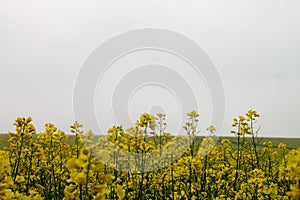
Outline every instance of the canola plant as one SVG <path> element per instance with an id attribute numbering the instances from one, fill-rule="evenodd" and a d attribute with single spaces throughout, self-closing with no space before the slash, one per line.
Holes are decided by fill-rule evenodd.
<path id="1" fill-rule="evenodd" d="M 77 199 L 81 200 L 94 199 L 134 199 L 138 200 L 149 199 L 174 199 L 183 200 L 214 199 L 219 200 L 236 199 L 300 199 L 300 149 L 288 150 L 285 144 L 279 144 L 276 148 L 270 142 L 259 145 L 255 123 L 260 116 L 255 110 L 249 110 L 246 114 L 233 120 L 232 128 L 233 140 L 224 139 L 218 145 L 214 139 L 215 128 L 211 126 L 206 129 L 211 136 L 199 139 L 198 132 L 199 115 L 195 110 L 187 114 L 187 122 L 183 128 L 186 133 L 186 137 L 176 137 L 176 143 L 172 134 L 165 132 L 166 126 L 166 116 L 162 114 L 152 115 L 144 112 L 134 126 L 125 130 L 122 126 L 115 126 L 109 129 L 106 136 L 97 137 L 90 131 L 84 134 L 82 125 L 75 121 L 70 130 L 75 139 L 71 144 L 66 142 L 69 135 L 59 129 L 51 123 L 46 123 L 44 132 L 37 134 L 31 118 L 17 118 L 14 123 L 15 133 L 9 133 L 9 147 L 0 151 L 0 199 L 43 199 L 66 200 Z M 174 149 L 182 154 L 175 155 Z M 158 159 L 151 159 L 154 154 Z M 130 158 L 131 154 L 139 156 Z M 163 167 L 154 167 L 163 164 Z"/>

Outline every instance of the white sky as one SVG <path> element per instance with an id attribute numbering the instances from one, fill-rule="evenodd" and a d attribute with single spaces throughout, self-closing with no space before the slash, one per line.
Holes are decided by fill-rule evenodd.
<path id="1" fill-rule="evenodd" d="M 300 0 L 263 0 L 235 1 L 213 0 L 201 1 L 197 0 L 183 1 L 166 0 L 104 1 L 53 0 L 49 1 L 39 0 L 0 0 L 0 132 L 6 132 L 13 129 L 12 123 L 17 116 L 32 116 L 38 131 L 43 131 L 43 123 L 50 122 L 67 131 L 73 120 L 72 98 L 74 85 L 81 66 L 91 52 L 103 42 L 115 35 L 135 29 L 148 27 L 169 29 L 184 34 L 202 46 L 213 61 L 218 69 L 223 80 L 226 96 L 226 117 L 223 135 L 228 135 L 232 118 L 244 113 L 251 108 L 257 110 L 262 116 L 258 124 L 262 125 L 261 136 L 292 137 L 300 137 L 299 131 L 297 127 L 300 110 L 300 78 L 300 16 L 299 12 Z"/>

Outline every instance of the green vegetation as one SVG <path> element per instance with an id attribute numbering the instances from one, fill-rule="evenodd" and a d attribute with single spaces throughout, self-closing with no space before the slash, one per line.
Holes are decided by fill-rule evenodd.
<path id="1" fill-rule="evenodd" d="M 260 144 L 263 144 L 263 142 L 267 142 L 271 141 L 272 142 L 274 147 L 276 147 L 279 145 L 277 144 L 283 143 L 287 145 L 287 149 L 292 149 L 299 148 L 300 146 L 300 138 L 272 138 L 267 137 L 263 138 L 260 138 Z M 2 149 L 9 146 L 9 143 L 6 141 L 9 139 L 9 135 L 7 134 L 0 134 L 0 149 Z M 75 144 L 75 136 L 73 135 L 69 135 L 69 139 L 65 140 L 67 141 L 65 142 L 71 145 Z M 220 137 L 218 141 L 218 145 L 222 139 L 228 139 L 232 141 L 235 138 L 233 137 Z M 199 139 L 201 138 L 200 136 Z M 259 144 L 258 146 L 260 146 Z"/>

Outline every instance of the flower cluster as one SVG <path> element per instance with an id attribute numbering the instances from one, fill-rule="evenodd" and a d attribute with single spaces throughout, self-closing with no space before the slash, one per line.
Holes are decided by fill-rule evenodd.
<path id="1" fill-rule="evenodd" d="M 125 129 L 121 126 L 114 126 L 109 129 L 106 136 L 97 136 L 91 131 L 84 133 L 82 125 L 76 121 L 70 128 L 71 134 L 67 134 L 50 123 L 45 124 L 45 130 L 37 135 L 31 118 L 17 118 L 14 124 L 16 128 L 14 133 L 9 133 L 9 147 L 0 151 L 0 199 L 62 199 L 66 200 L 109 199 L 189 199 L 193 200 L 204 199 L 214 199 L 218 200 L 227 199 L 295 199 L 300 198 L 300 149 L 289 150 L 285 144 L 281 143 L 276 147 L 270 142 L 261 144 L 257 135 L 259 129 L 255 126 L 260 115 L 255 110 L 250 110 L 244 115 L 234 119 L 232 126 L 234 137 L 218 141 L 215 135 L 216 129 L 212 126 L 207 127 L 208 137 L 199 137 L 199 112 L 193 111 L 187 114 L 187 121 L 183 128 L 185 135 L 176 137 L 166 131 L 166 115 L 160 113 L 155 116 L 144 112 L 134 126 Z M 177 151 L 184 154 L 176 155 Z M 160 165 L 165 167 L 155 168 Z"/>

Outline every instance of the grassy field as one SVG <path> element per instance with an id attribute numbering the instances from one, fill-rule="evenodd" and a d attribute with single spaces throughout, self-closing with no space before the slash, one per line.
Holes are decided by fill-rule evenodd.
<path id="1" fill-rule="evenodd" d="M 300 138 L 272 138 L 266 137 L 264 138 L 260 138 L 260 142 L 258 146 L 262 145 L 264 143 L 262 142 L 267 142 L 271 141 L 272 142 L 274 147 L 277 147 L 278 145 L 278 144 L 282 143 L 286 144 L 288 149 L 291 149 L 300 148 Z M 232 139 L 232 137 L 221 137 L 221 139 L 225 138 L 230 139 Z"/>
<path id="2" fill-rule="evenodd" d="M 2 148 L 8 146 L 8 142 L 7 141 L 9 137 L 9 135 L 7 134 L 0 134 L 0 149 L 4 149 Z"/>
<path id="3" fill-rule="evenodd" d="M 260 138 L 260 143 L 261 145 L 264 141 L 265 142 L 271 141 L 275 147 L 280 143 L 284 143 L 286 144 L 288 149 L 300 148 L 300 138 Z M 7 141 L 9 139 L 9 135 L 7 134 L 0 134 L 0 149 L 3 149 L 4 147 L 8 147 L 9 145 Z M 74 138 L 73 134 L 72 136 L 69 136 L 69 138 L 66 142 L 70 144 L 73 144 Z M 234 139 L 231 137 L 220 137 L 219 139 L 219 143 L 222 139 Z"/>

